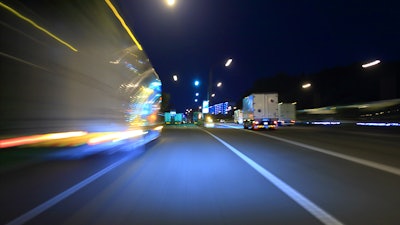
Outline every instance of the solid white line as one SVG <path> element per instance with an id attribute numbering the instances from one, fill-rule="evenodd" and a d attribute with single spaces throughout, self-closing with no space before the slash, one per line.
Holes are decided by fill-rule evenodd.
<path id="1" fill-rule="evenodd" d="M 284 142 L 302 147 L 311 150 L 326 154 L 332 156 L 346 160 L 363 165 L 368 167 L 372 167 L 373 168 L 400 176 L 400 169 L 398 168 L 382 164 L 367 160 L 358 158 L 351 156 L 331 151 L 317 147 L 309 145 L 294 141 L 288 140 L 283 138 L 277 137 L 270 135 L 256 132 L 252 132 L 252 133 L 267 137 Z"/>
<path id="2" fill-rule="evenodd" d="M 127 161 L 131 156 L 127 156 L 112 164 L 82 181 L 63 192 L 36 207 L 6 224 L 7 225 L 20 225 L 25 223 L 37 216 L 58 203 L 70 196 L 76 192 L 89 184 L 107 173 L 116 167 Z"/>
<path id="3" fill-rule="evenodd" d="M 229 144 L 213 134 L 206 130 L 203 130 L 224 145 L 243 160 L 273 184 L 293 200 L 296 202 L 315 217 L 320 220 L 323 224 L 330 225 L 339 225 L 344 224 L 339 221 L 328 213 L 315 204 L 291 187 L 274 175 L 255 162 L 251 159 Z"/>

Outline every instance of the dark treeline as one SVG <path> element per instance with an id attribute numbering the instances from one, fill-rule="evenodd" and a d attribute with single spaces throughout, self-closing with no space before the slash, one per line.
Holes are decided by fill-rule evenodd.
<path id="1" fill-rule="evenodd" d="M 355 64 L 344 67 L 340 67 L 329 69 L 313 74 L 303 74 L 295 76 L 291 76 L 284 73 L 280 73 L 274 76 L 261 78 L 255 81 L 253 87 L 247 92 L 245 96 L 252 93 L 263 93 L 278 92 L 280 102 L 297 102 L 297 108 L 300 109 L 349 104 L 390 99 L 400 98 L 400 61 L 397 62 L 385 62 L 369 68 L 362 68 L 360 64 Z M 301 88 L 303 83 L 311 83 L 311 87 L 306 89 Z M 241 108 L 240 100 L 238 106 Z"/>

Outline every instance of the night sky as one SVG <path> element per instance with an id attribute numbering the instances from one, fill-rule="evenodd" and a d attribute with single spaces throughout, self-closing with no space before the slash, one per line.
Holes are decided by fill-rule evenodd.
<path id="1" fill-rule="evenodd" d="M 377 59 L 383 62 L 400 60 L 400 1 L 361 1 L 346 0 L 324 1 L 319 0 L 297 1 L 283 1 L 255 0 L 251 1 L 235 0 L 176 0 L 176 5 L 172 8 L 167 6 L 164 0 L 140 0 L 126 1 L 118 0 L 119 9 L 141 44 L 160 77 L 163 84 L 163 91 L 170 94 L 172 107 L 181 113 L 187 108 L 198 107 L 201 103 L 194 103 L 195 92 L 200 92 L 200 100 L 206 99 L 209 70 L 213 68 L 213 82 L 222 81 L 223 87 L 215 91 L 216 95 L 213 104 L 224 100 L 237 101 L 250 89 L 257 78 L 271 76 L 281 73 L 292 75 L 311 74 L 325 69 L 357 63 L 361 64 Z M 233 58 L 233 63 L 228 69 L 224 65 L 227 58 Z M 196 89 L 193 84 L 195 79 L 199 79 L 202 85 Z M 176 73 L 179 77 L 179 81 L 175 83 L 171 77 Z"/>

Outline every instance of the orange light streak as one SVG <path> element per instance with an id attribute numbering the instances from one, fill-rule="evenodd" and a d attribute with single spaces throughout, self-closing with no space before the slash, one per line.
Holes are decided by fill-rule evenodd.
<path id="1" fill-rule="evenodd" d="M 37 143 L 49 140 L 63 139 L 66 138 L 74 137 L 83 136 L 87 134 L 87 132 L 81 131 L 75 131 L 73 132 L 52 133 L 46 134 L 41 134 L 37 135 L 25 136 L 0 140 L 0 148 L 6 148 L 24 145 Z"/>

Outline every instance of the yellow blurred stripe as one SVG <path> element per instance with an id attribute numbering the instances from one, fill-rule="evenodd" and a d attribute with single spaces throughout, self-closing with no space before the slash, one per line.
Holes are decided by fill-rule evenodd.
<path id="1" fill-rule="evenodd" d="M 60 38 L 53 34 L 49 31 L 39 25 L 30 19 L 24 16 L 15 10 L 1 2 L 0 1 L 0 6 L 9 11 L 18 17 L 24 20 L 32 25 L 43 32 L 50 36 L 54 39 L 66 46 L 72 50 L 76 52 L 79 51 L 71 45 L 64 41 Z"/>
<path id="2" fill-rule="evenodd" d="M 137 46 L 139 50 L 143 50 L 140 44 L 133 34 L 130 29 L 126 24 L 123 18 L 122 18 L 117 10 L 110 1 L 111 0 L 105 0 L 105 1 L 110 8 L 113 12 L 116 17 L 117 17 L 121 24 L 125 29 L 131 38 Z"/>

